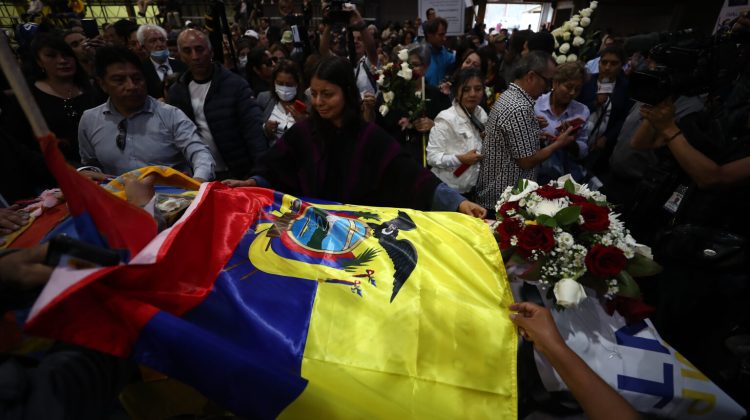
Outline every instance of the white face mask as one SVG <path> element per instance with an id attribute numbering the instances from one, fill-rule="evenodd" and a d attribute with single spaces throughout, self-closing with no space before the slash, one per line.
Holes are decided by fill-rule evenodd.
<path id="1" fill-rule="evenodd" d="M 275 91 L 281 101 L 288 102 L 293 100 L 296 96 L 297 92 L 297 86 L 292 87 L 275 84 Z"/>
<path id="2" fill-rule="evenodd" d="M 240 56 L 238 62 L 239 60 L 239 67 L 240 69 L 244 69 L 245 68 L 248 61 L 248 60 L 247 56 Z"/>

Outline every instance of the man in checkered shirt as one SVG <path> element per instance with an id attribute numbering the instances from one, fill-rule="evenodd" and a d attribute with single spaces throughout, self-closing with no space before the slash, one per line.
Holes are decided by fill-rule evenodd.
<path id="1" fill-rule="evenodd" d="M 516 185 L 521 178 L 536 180 L 536 167 L 559 149 L 574 141 L 573 127 L 569 128 L 548 146 L 540 149 L 540 122 L 536 117 L 534 111 L 534 100 L 550 89 L 556 65 L 549 54 L 539 51 L 533 51 L 520 60 L 513 72 L 514 81 L 495 103 L 490 113 L 487 126 L 487 134 L 483 140 L 482 151 L 483 157 L 477 187 L 478 203 L 490 211 L 487 216 L 494 215 L 495 204 L 506 187 Z"/>

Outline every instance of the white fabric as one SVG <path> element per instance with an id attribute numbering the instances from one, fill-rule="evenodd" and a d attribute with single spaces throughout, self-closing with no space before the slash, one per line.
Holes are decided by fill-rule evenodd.
<path id="1" fill-rule="evenodd" d="M 635 328 L 626 328 L 625 319 L 616 312 L 611 316 L 604 311 L 593 290 L 586 288 L 588 297 L 576 307 L 560 311 L 556 310 L 551 311 L 557 327 L 566 343 L 593 370 L 632 405 L 639 412 L 653 414 L 665 418 L 688 419 L 737 419 L 742 417 L 746 411 L 660 337 L 652 323 L 647 319 Z M 560 377 L 543 356 L 535 352 L 536 365 L 545 388 L 549 391 L 558 391 L 568 389 Z M 517 300 L 519 296 L 521 281 L 511 281 L 511 289 Z M 539 289 L 546 307 L 551 307 L 551 302 L 545 298 L 546 291 Z"/>
<path id="2" fill-rule="evenodd" d="M 282 137 L 285 132 L 293 125 L 295 124 L 295 120 L 291 113 L 287 112 L 283 106 L 281 102 L 277 102 L 271 113 L 268 120 L 271 121 L 275 121 L 279 123 L 276 129 L 275 133 L 275 137 L 274 141 Z"/>
<path id="3" fill-rule="evenodd" d="M 480 134 L 458 104 L 454 102 L 453 106 L 441 112 L 435 119 L 435 126 L 430 130 L 429 141 L 426 151 L 428 164 L 432 167 L 433 173 L 450 187 L 460 192 L 468 192 L 475 186 L 479 175 L 480 161 L 470 167 L 457 178 L 453 173 L 461 164 L 457 156 L 475 149 L 481 154 L 482 141 Z M 474 112 L 474 116 L 485 125 L 488 117 L 485 111 L 479 105 Z"/>
<path id="4" fill-rule="evenodd" d="M 369 66 L 369 60 L 365 54 L 357 63 L 357 65 L 354 70 L 358 91 L 362 94 L 365 92 L 370 92 L 374 95 L 378 94 L 377 84 L 371 80 L 367 73 L 374 75 L 374 73 Z"/>
<path id="5" fill-rule="evenodd" d="M 200 136 L 203 141 L 209 148 L 216 164 L 215 170 L 218 172 L 227 171 L 228 167 L 219 150 L 210 131 L 204 112 L 204 104 L 206 96 L 211 85 L 210 81 L 206 83 L 198 83 L 191 81 L 188 86 L 196 125 Z"/>

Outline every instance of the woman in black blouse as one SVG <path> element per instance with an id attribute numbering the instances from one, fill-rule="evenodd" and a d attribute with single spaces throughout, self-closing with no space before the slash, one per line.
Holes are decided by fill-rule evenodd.
<path id="1" fill-rule="evenodd" d="M 78 164 L 80 160 L 77 137 L 78 125 L 82 113 L 95 105 L 93 98 L 93 90 L 86 74 L 80 65 L 73 51 L 61 35 L 49 33 L 42 33 L 37 35 L 31 45 L 32 71 L 32 79 L 31 90 L 51 131 L 55 134 L 60 141 L 60 148 L 66 159 L 72 164 Z"/>

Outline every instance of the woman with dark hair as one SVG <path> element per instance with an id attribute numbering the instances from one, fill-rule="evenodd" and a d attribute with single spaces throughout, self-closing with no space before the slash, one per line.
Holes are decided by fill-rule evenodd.
<path id="1" fill-rule="evenodd" d="M 260 93 L 256 100 L 263 110 L 264 132 L 271 146 L 290 128 L 297 122 L 307 118 L 306 106 L 304 109 L 295 107 L 295 101 L 304 102 L 304 90 L 299 69 L 296 63 L 290 60 L 282 59 L 273 70 L 272 77 L 274 84 L 274 89 Z"/>
<path id="2" fill-rule="evenodd" d="M 72 164 L 79 164 L 80 158 L 77 139 L 78 125 L 83 111 L 95 106 L 93 95 L 93 90 L 86 73 L 78 62 L 74 52 L 61 35 L 49 33 L 39 33 L 34 39 L 31 45 L 32 71 L 32 79 L 31 90 L 51 131 L 55 133 L 60 142 L 60 148 L 66 159 Z"/>
<path id="3" fill-rule="evenodd" d="M 225 180 L 225 184 L 232 186 L 259 186 L 273 188 L 293 195 L 353 204 L 461 212 L 481 217 L 486 214 L 485 210 L 442 183 L 429 171 L 421 168 L 402 150 L 396 141 L 374 123 L 366 123 L 360 113 L 360 97 L 349 62 L 339 57 L 327 57 L 321 61 L 311 79 L 312 111 L 309 119 L 296 124 L 262 157 L 250 180 Z"/>
<path id="4" fill-rule="evenodd" d="M 575 141 L 564 148 L 556 150 L 551 156 L 540 165 L 537 175 L 540 185 L 544 184 L 565 174 L 570 173 L 577 182 L 585 182 L 586 172 L 580 162 L 588 153 L 588 133 L 586 129 L 586 124 L 589 119 L 590 111 L 584 104 L 575 100 L 586 81 L 587 73 L 583 65 L 579 62 L 563 63 L 557 68 L 553 78 L 552 90 L 548 93 L 541 95 L 535 103 L 535 114 L 545 120 L 547 124 L 542 124 L 542 143 L 544 147 L 556 139 L 559 134 L 563 132 L 571 125 L 577 127 L 575 134 Z"/>
<path id="5" fill-rule="evenodd" d="M 510 38 L 508 47 L 505 53 L 501 67 L 500 73 L 505 80 L 514 80 L 513 74 L 513 70 L 518 61 L 521 59 L 528 40 L 533 33 L 531 30 L 514 30 Z"/>
<path id="6" fill-rule="evenodd" d="M 479 171 L 479 163 L 482 157 L 480 153 L 482 141 L 488 116 L 481 106 L 484 96 L 484 85 L 481 71 L 473 67 L 469 67 L 460 71 L 456 77 L 452 88 L 454 99 L 452 106 L 438 114 L 435 120 L 435 125 L 431 131 L 427 148 L 427 160 L 433 171 L 439 178 L 449 186 L 466 195 L 471 193 L 477 182 Z"/>

